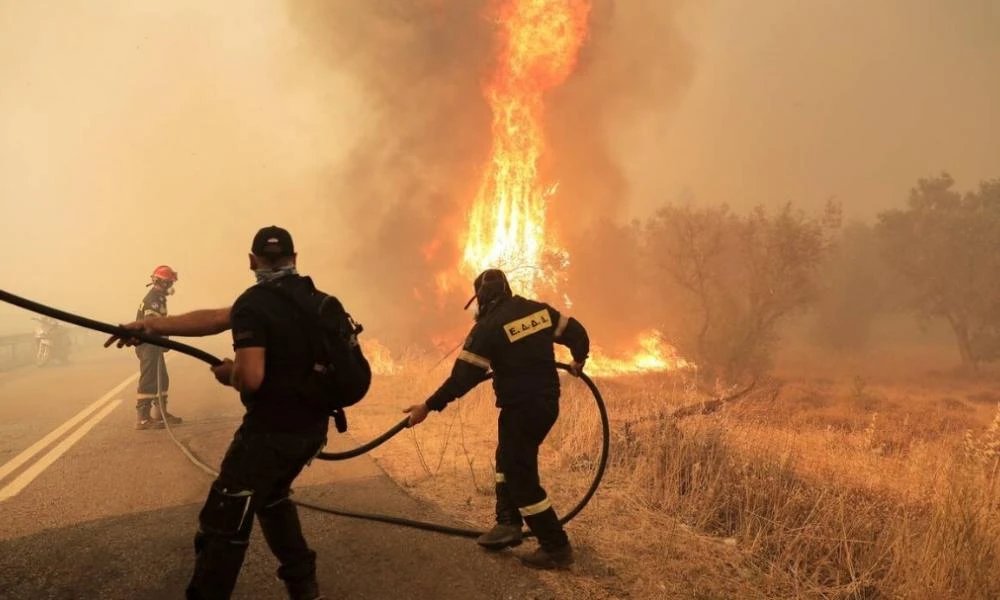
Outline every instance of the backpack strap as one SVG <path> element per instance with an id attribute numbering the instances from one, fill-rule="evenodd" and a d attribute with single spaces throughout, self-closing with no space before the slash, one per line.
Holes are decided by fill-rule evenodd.
<path id="1" fill-rule="evenodd" d="M 315 311 L 309 310 L 297 295 L 285 287 L 268 282 L 257 284 L 258 288 L 268 290 L 295 304 L 299 311 L 309 319 L 318 319 L 327 305 L 335 304 L 340 312 L 345 313 L 350 329 L 347 333 L 356 335 L 365 331 L 362 325 L 353 319 L 342 304 L 336 297 L 317 290 L 309 277 L 302 277 L 308 282 L 311 292 L 318 294 L 322 297 Z"/>
<path id="2" fill-rule="evenodd" d="M 294 306 L 301 315 L 305 317 L 308 323 L 313 323 L 319 319 L 319 314 L 309 310 L 298 296 L 290 290 L 282 286 L 269 282 L 258 284 L 255 287 L 259 289 L 266 290 L 283 299 Z M 308 338 L 313 345 L 315 343 L 313 332 L 314 328 L 308 326 L 305 330 Z M 313 291 L 315 291 L 314 287 L 310 285 Z M 322 300 L 325 302 L 326 298 Z"/>
<path id="3" fill-rule="evenodd" d="M 300 298 L 290 290 L 282 286 L 267 282 L 259 284 L 255 287 L 269 291 L 293 305 L 306 319 L 307 324 L 318 322 L 324 306 L 331 300 L 340 303 L 334 297 L 317 291 L 310 278 L 304 277 L 307 281 L 312 292 L 320 293 L 323 297 L 316 312 L 308 310 Z M 322 342 L 315 333 L 318 328 L 306 326 L 304 332 L 310 344 L 314 358 L 313 369 L 320 372 L 325 371 L 326 367 L 316 362 L 315 357 L 321 354 L 320 349 Z M 330 415 L 333 419 L 338 432 L 343 433 L 348 429 L 344 408 L 333 408 Z M 356 333 L 360 333 L 361 326 L 355 324 L 353 320 L 348 316 L 349 323 L 355 327 Z"/>
<path id="4" fill-rule="evenodd" d="M 309 344 L 313 360 L 313 369 L 321 372 L 325 370 L 325 365 L 321 365 L 317 362 L 318 358 L 322 353 L 321 348 L 323 343 L 316 333 L 318 328 L 314 326 L 319 321 L 319 314 L 309 310 L 297 295 L 285 287 L 268 282 L 256 285 L 257 288 L 269 291 L 292 305 L 305 319 L 302 330 Z M 309 281 L 311 287 L 314 292 L 315 288 Z"/>
<path id="5" fill-rule="evenodd" d="M 253 286 L 258 289 L 266 290 L 294 304 L 299 311 L 311 317 L 311 314 L 302 303 L 299 297 L 287 288 L 275 282 L 264 282 Z M 309 283 L 312 291 L 316 291 L 310 279 Z"/>

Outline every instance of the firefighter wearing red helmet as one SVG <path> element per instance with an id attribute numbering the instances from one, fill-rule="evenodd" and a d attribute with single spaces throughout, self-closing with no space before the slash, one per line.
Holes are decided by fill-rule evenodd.
<path id="1" fill-rule="evenodd" d="M 150 344 L 141 344 L 136 347 L 136 353 L 139 359 L 140 369 L 136 406 L 137 414 L 136 430 L 164 428 L 164 420 L 172 425 L 181 423 L 182 419 L 171 414 L 167 411 L 169 380 L 163 355 L 166 350 Z M 174 292 L 174 284 L 178 279 L 178 273 L 166 264 L 155 268 L 151 275 L 151 282 L 146 286 L 151 288 L 144 297 L 138 309 L 136 318 L 141 319 L 154 316 L 167 316 L 167 297 Z"/>

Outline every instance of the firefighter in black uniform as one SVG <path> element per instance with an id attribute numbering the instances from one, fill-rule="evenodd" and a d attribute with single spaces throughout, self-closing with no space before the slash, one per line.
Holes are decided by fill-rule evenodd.
<path id="1" fill-rule="evenodd" d="M 159 336 L 210 336 L 231 329 L 235 357 L 211 368 L 218 381 L 239 391 L 246 413 L 222 461 L 199 516 L 199 527 L 194 539 L 195 557 L 194 572 L 185 593 L 188 600 L 229 599 L 242 568 L 256 515 L 266 543 L 280 562 L 276 576 L 285 583 L 290 600 L 323 600 L 316 577 L 316 555 L 304 538 L 295 504 L 290 500 L 292 482 L 326 445 L 329 416 L 324 406 L 301 390 L 300 377 L 314 366 L 310 340 L 293 304 L 256 284 L 243 293 L 231 307 L 199 310 L 167 317 L 151 315 L 121 327 Z M 250 266 L 259 284 L 281 287 L 296 295 L 312 293 L 312 279 L 298 274 L 293 240 L 287 230 L 273 226 L 260 229 L 251 242 Z M 130 345 L 147 346 L 137 340 L 112 336 L 104 344 Z"/>
<path id="2" fill-rule="evenodd" d="M 171 414 L 167 411 L 169 380 L 163 355 L 166 350 L 149 344 L 136 346 L 136 352 L 140 365 L 140 373 L 137 394 L 137 416 L 136 429 L 142 430 L 164 428 L 164 418 L 172 425 L 181 423 L 182 419 Z M 137 311 L 136 320 L 152 317 L 162 317 L 167 315 L 167 296 L 174 293 L 174 284 L 178 279 L 178 273 L 168 266 L 162 265 L 155 268 L 151 276 L 150 289 L 143 299 Z"/>
<path id="3" fill-rule="evenodd" d="M 513 295 L 504 271 L 491 269 L 483 272 L 474 281 L 474 295 L 465 308 L 476 299 L 478 305 L 474 325 L 449 377 L 427 401 L 407 408 L 411 426 L 423 421 L 430 410 L 441 411 L 451 402 L 469 392 L 492 370 L 496 404 L 500 408 L 496 457 L 496 526 L 477 540 L 485 549 L 498 550 L 519 545 L 522 540 L 522 525 L 524 521 L 539 540 L 540 547 L 534 552 L 520 558 L 523 563 L 534 568 L 566 568 L 573 562 L 570 543 L 539 479 L 538 466 L 539 447 L 556 421 L 559 411 L 560 386 L 553 345 L 557 343 L 569 347 L 573 358 L 572 373 L 578 376 L 589 354 L 589 339 L 585 328 L 575 319 L 562 314 L 547 304 Z"/>

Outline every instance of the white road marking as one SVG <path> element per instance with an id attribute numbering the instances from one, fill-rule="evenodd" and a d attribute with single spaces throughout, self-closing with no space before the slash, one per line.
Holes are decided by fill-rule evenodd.
<path id="1" fill-rule="evenodd" d="M 27 469 L 0 491 L 0 502 L 4 501 L 17 494 L 22 490 L 47 468 L 57 460 L 74 445 L 96 425 L 115 409 L 122 402 L 119 397 L 110 402 L 99 412 L 81 426 L 73 433 Z"/>
<path id="2" fill-rule="evenodd" d="M 110 401 L 123 389 L 138 378 L 139 374 L 135 373 L 92 404 L 85 408 L 56 429 L 9 461 L 0 468 L 0 482 L 2 480 L 75 426 L 81 421 Z"/>

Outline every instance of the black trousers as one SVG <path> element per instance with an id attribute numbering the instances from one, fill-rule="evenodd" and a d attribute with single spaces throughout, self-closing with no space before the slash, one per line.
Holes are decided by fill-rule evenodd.
<path id="1" fill-rule="evenodd" d="M 496 466 L 497 522 L 503 524 L 520 525 L 524 519 L 544 549 L 555 549 L 566 545 L 568 540 L 548 499 L 546 490 L 541 485 L 538 467 L 538 454 L 541 445 L 555 423 L 559 414 L 558 396 L 543 396 L 502 408 L 498 420 L 498 445 L 496 451 Z"/>
<path id="2" fill-rule="evenodd" d="M 199 517 L 199 528 L 194 541 L 196 557 L 194 572 L 186 593 L 188 599 L 229 599 L 244 561 L 255 514 L 268 546 L 279 562 L 278 577 L 287 582 L 310 580 L 315 577 L 315 553 L 308 546 L 303 536 L 296 508 L 289 498 L 293 481 L 326 443 L 326 433 L 306 434 L 245 432 L 242 427 L 236 433 L 223 460 L 218 478 L 214 481 Z"/>

